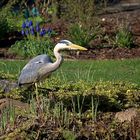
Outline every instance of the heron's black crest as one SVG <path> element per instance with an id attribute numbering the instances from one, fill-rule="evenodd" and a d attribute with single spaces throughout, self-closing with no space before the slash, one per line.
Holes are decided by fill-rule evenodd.
<path id="1" fill-rule="evenodd" d="M 70 45 L 72 43 L 70 41 L 66 40 L 62 40 L 58 43 L 63 43 L 67 45 Z"/>

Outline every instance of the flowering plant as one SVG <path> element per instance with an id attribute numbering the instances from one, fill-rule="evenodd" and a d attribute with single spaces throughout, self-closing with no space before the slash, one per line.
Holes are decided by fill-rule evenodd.
<path id="1" fill-rule="evenodd" d="M 37 36 L 37 39 L 42 39 L 42 37 L 49 36 L 47 37 L 51 37 L 52 30 L 53 29 L 49 28 L 46 30 L 43 26 L 41 29 L 39 22 L 37 22 L 35 26 L 33 26 L 33 22 L 30 20 L 31 21 L 26 20 L 24 23 L 23 21 L 21 34 L 29 39 L 36 39 Z"/>
<path id="2" fill-rule="evenodd" d="M 26 57 L 30 57 L 35 56 L 39 54 L 48 53 L 46 54 L 52 55 L 52 49 L 53 44 L 51 40 L 51 37 L 54 33 L 51 28 L 45 29 L 44 27 L 40 27 L 40 25 L 38 21 L 35 25 L 36 26 L 34 26 L 32 21 L 27 20 L 23 22 L 22 27 L 21 33 L 24 37 L 24 40 L 18 41 L 11 47 L 10 51 L 18 55 Z"/>

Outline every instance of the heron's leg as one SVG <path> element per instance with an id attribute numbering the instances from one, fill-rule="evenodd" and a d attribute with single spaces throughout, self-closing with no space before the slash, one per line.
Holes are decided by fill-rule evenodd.
<path id="1" fill-rule="evenodd" d="M 39 84 L 35 83 L 35 91 L 37 103 L 39 103 L 39 99 L 38 90 L 38 85 Z"/>
<path id="2" fill-rule="evenodd" d="M 41 107 L 41 99 L 39 95 L 38 89 L 38 85 L 39 84 L 35 83 L 35 87 L 36 99 L 36 103 L 37 101 L 36 106 L 36 112 L 39 119 L 40 120 L 41 120 L 43 113 L 43 111 Z"/>
<path id="3" fill-rule="evenodd" d="M 38 89 L 38 85 L 39 84 L 35 83 L 35 87 L 36 101 L 36 111 L 39 116 L 37 117 L 39 117 L 41 112 L 40 107 L 40 101 Z"/>

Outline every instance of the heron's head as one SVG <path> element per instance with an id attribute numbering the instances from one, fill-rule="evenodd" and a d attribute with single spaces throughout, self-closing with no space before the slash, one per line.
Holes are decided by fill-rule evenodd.
<path id="1" fill-rule="evenodd" d="M 67 40 L 61 40 L 56 46 L 57 49 L 60 50 L 88 50 L 86 48 L 82 47 L 71 42 Z"/>

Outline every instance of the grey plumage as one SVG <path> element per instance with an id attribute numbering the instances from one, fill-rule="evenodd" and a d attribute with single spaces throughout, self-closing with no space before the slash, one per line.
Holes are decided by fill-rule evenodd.
<path id="1" fill-rule="evenodd" d="M 56 60 L 54 63 L 50 58 L 50 57 L 45 54 L 39 55 L 34 58 L 27 63 L 22 70 L 18 80 L 18 84 L 19 86 L 21 85 L 32 84 L 40 81 L 44 79 L 49 76 L 52 72 L 59 68 L 59 67 L 61 64 L 63 59 L 62 58 L 61 54 L 58 52 L 61 50 L 65 50 L 63 49 L 70 50 L 86 50 L 86 48 L 76 45 L 67 40 L 62 40 L 55 46 L 54 50 L 54 54 L 56 58 Z"/>
<path id="2" fill-rule="evenodd" d="M 52 61 L 49 56 L 45 55 L 47 54 L 41 54 L 43 55 L 39 55 L 29 61 L 24 67 L 21 72 L 20 76 L 18 80 L 18 84 L 21 85 L 26 84 L 30 84 L 36 82 L 38 82 L 39 78 L 39 69 L 43 67 L 44 65 L 48 65 L 49 68 L 49 64 L 53 62 Z"/>

